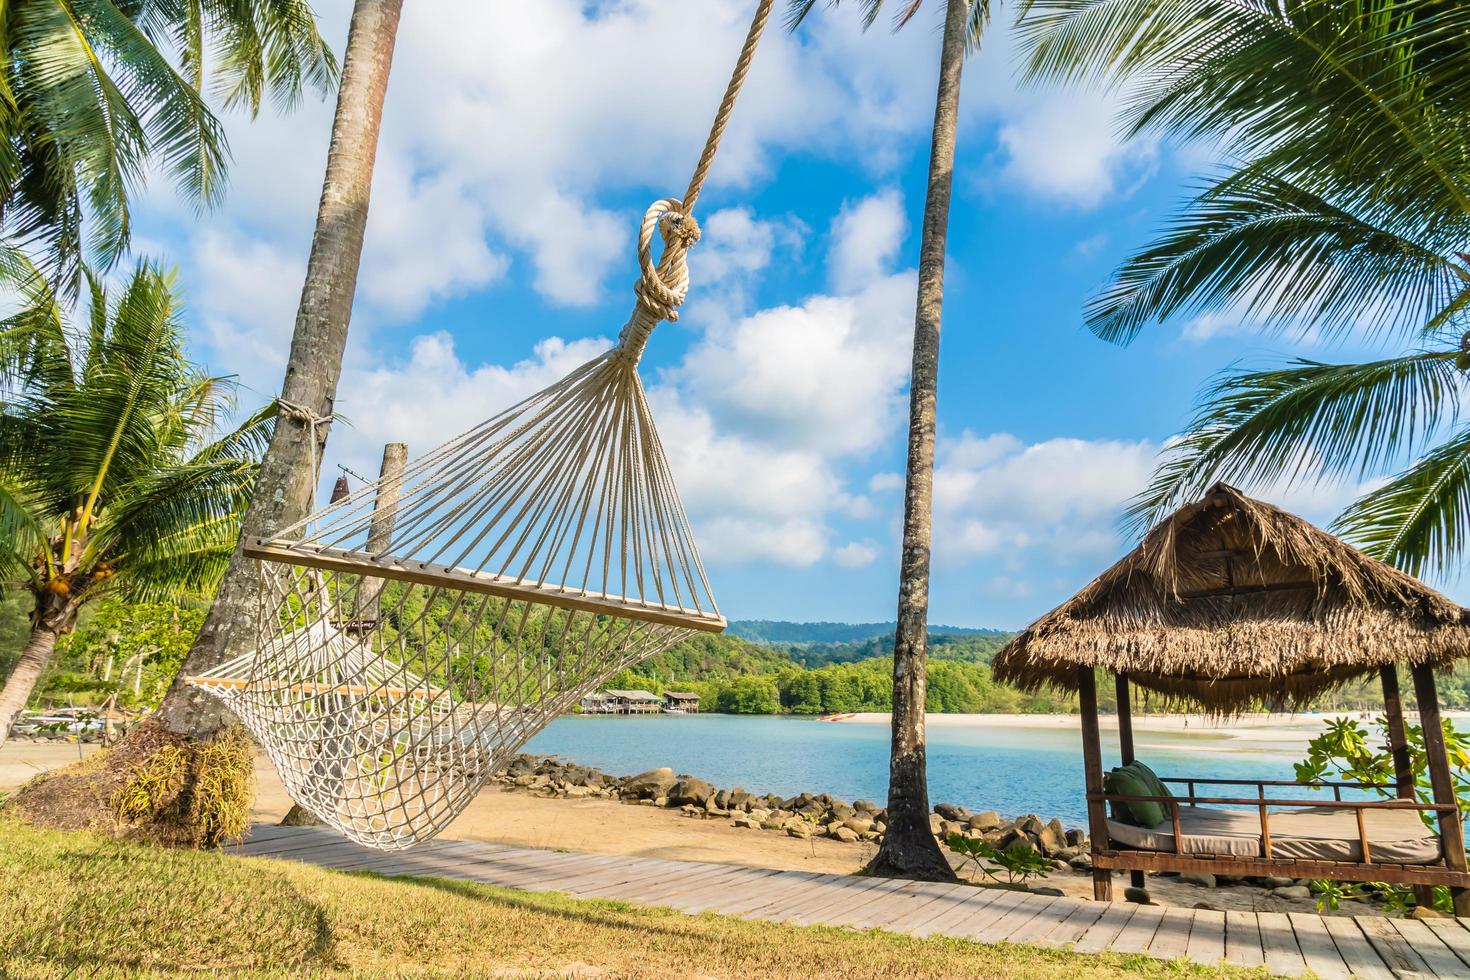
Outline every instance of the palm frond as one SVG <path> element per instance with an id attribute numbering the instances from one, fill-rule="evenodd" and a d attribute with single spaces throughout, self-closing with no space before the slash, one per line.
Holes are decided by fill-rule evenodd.
<path id="1" fill-rule="evenodd" d="M 1470 545 L 1470 428 L 1464 428 L 1385 485 L 1360 497 L 1335 521 L 1334 530 L 1367 553 L 1418 577 L 1427 572 L 1452 567 L 1455 559 Z"/>
<path id="2" fill-rule="evenodd" d="M 1147 528 L 1221 479 L 1245 487 L 1283 480 L 1319 482 L 1342 476 L 1359 477 L 1418 451 L 1456 412 L 1464 378 L 1455 368 L 1456 351 L 1423 353 L 1360 364 L 1328 364 L 1299 360 L 1280 370 L 1224 373 L 1202 396 L 1203 406 L 1184 433 L 1167 446 L 1148 488 L 1135 499 L 1124 518 L 1132 529 Z"/>
<path id="3" fill-rule="evenodd" d="M 1248 168 L 1219 181 L 1185 206 L 1157 242 L 1126 260 L 1105 289 L 1088 304 L 1085 315 L 1088 328 L 1108 341 L 1127 343 L 1149 322 L 1213 311 L 1232 311 L 1268 330 L 1314 330 L 1330 338 L 1352 328 L 1390 336 L 1418 333 L 1445 323 L 1465 287 L 1465 268 L 1446 256 L 1449 252 L 1351 211 L 1283 177 Z M 1433 237 L 1463 230 L 1448 221 Z M 1470 219 L 1462 229 L 1470 235 Z"/>

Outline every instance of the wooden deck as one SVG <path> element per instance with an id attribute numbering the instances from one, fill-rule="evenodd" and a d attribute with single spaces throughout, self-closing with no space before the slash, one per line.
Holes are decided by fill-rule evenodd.
<path id="1" fill-rule="evenodd" d="M 1407 977 L 1470 977 L 1470 920 L 1442 919 L 1421 921 L 1378 917 L 1325 917 L 1296 913 L 1215 912 L 1042 896 L 1003 890 L 703 863 L 535 850 L 456 840 L 436 840 L 407 851 L 380 852 L 357 845 L 324 828 L 257 826 L 233 854 L 296 860 L 338 870 L 368 870 L 387 875 L 437 876 L 517 888 L 667 906 L 692 914 L 706 911 L 768 921 L 881 929 L 921 936 L 942 935 L 984 942 L 1023 942 L 1090 952 L 1112 951 L 1270 969 L 1273 974 L 1330 978 L 1355 976 L 1379 980 Z"/>

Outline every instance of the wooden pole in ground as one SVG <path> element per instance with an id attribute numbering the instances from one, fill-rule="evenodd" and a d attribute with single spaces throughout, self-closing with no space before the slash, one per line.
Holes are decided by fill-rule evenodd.
<path id="1" fill-rule="evenodd" d="M 1120 673 L 1115 676 L 1115 690 L 1119 731 L 1120 752 L 1122 764 L 1127 765 L 1136 760 L 1131 711 L 1131 693 L 1129 679 L 1125 673 Z M 1141 889 L 1145 887 L 1145 873 L 1141 870 L 1130 870 L 1130 886 Z"/>
<path id="2" fill-rule="evenodd" d="M 1089 666 L 1078 668 L 1078 685 L 1086 790 L 1090 797 L 1103 791 L 1103 778 L 1096 685 L 1093 669 Z M 1094 861 L 1099 851 L 1109 848 L 1104 802 L 1089 798 L 1087 806 L 1091 847 Z M 1112 876 L 1109 870 L 1093 867 L 1094 897 L 1100 901 L 1110 901 L 1112 897 Z"/>
<path id="3" fill-rule="evenodd" d="M 1437 697 L 1436 683 L 1432 666 L 1426 663 L 1414 667 L 1412 671 L 1434 801 L 1438 804 L 1453 804 L 1452 808 L 1437 813 L 1440 836 L 1446 867 L 1456 871 L 1468 870 L 1462 823 L 1450 770 Z M 1461 917 L 1470 916 L 1470 889 L 1451 888 L 1455 914 Z"/>
<path id="4" fill-rule="evenodd" d="M 1396 664 L 1389 664 L 1380 668 L 1380 673 L 1388 732 L 1390 750 L 1394 766 L 1397 796 L 1402 799 L 1414 799 L 1414 786 L 1403 711 L 1402 700 Z"/>

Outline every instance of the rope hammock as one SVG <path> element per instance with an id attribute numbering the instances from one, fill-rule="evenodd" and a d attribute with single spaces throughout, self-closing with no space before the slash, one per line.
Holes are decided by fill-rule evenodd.
<path id="1" fill-rule="evenodd" d="M 718 632 L 726 626 L 713 598 L 636 369 L 653 328 L 676 317 L 690 285 L 685 255 L 701 235 L 692 213 L 774 2 L 761 0 L 698 163 L 683 198 L 656 201 L 639 228 L 634 310 L 614 347 L 557 382 L 409 464 L 274 535 L 246 541 L 245 554 L 256 559 L 260 581 L 256 647 L 188 682 L 223 700 L 263 745 L 295 802 L 354 841 L 386 850 L 407 847 L 437 835 L 531 736 L 615 674 L 697 631 Z M 293 405 L 282 416 L 313 428 L 321 420 Z M 662 238 L 662 255 L 653 261 L 654 231 Z"/>

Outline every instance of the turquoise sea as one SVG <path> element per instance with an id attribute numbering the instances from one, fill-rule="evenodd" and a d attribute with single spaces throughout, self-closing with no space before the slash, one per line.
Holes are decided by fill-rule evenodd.
<path id="1" fill-rule="evenodd" d="M 800 792 L 826 792 L 845 800 L 864 798 L 882 803 L 886 797 L 889 731 L 888 724 L 823 722 L 808 718 L 709 715 L 571 716 L 558 719 L 530 741 L 524 751 L 556 756 L 621 776 L 664 765 L 703 778 L 720 787 L 742 786 L 753 792 L 793 795 Z M 932 724 L 928 726 L 928 769 L 931 803 L 953 802 L 975 810 L 993 809 L 1008 817 L 1029 811 L 1077 825 L 1084 823 L 1080 734 L 1075 727 L 1060 730 Z M 1138 732 L 1138 755 L 1164 776 L 1213 776 L 1219 778 L 1292 779 L 1292 764 L 1306 755 L 1300 746 L 1253 743 L 1241 744 L 1217 737 Z M 1108 765 L 1117 765 L 1117 735 L 1104 731 L 1104 754 Z M 1219 795 L 1235 795 L 1221 786 Z"/>

